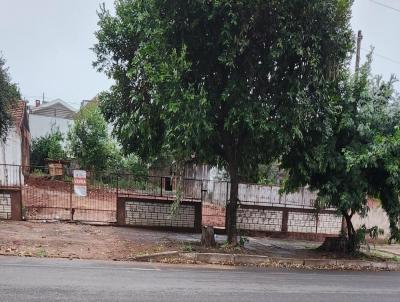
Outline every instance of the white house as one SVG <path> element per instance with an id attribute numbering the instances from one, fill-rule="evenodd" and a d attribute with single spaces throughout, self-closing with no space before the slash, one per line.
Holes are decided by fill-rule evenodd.
<path id="1" fill-rule="evenodd" d="M 12 124 L 7 133 L 6 139 L 4 141 L 0 141 L 0 187 L 13 186 L 19 186 L 23 180 L 22 170 L 20 167 L 29 165 L 30 140 L 29 119 L 26 102 L 22 101 L 18 101 L 11 109 Z"/>
<path id="2" fill-rule="evenodd" d="M 73 122 L 74 117 L 77 111 L 72 107 L 65 102 L 60 99 L 55 99 L 55 100 L 41 104 L 37 99 L 35 106 L 30 108 L 30 116 L 29 123 L 32 139 L 38 138 L 46 135 L 50 133 L 52 127 L 58 128 L 60 132 L 65 136 Z"/>

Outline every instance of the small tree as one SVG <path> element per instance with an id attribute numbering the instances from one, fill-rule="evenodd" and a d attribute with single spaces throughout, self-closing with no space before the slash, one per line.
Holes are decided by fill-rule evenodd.
<path id="1" fill-rule="evenodd" d="M 20 98 L 20 94 L 18 88 L 16 84 L 12 83 L 9 75 L 8 70 L 5 65 L 5 61 L 0 55 L 0 139 L 4 139 L 11 122 L 11 117 L 9 113 L 9 110 L 15 101 Z"/>
<path id="2" fill-rule="evenodd" d="M 120 0 L 115 2 L 117 15 L 112 16 L 103 6 L 99 14 L 99 30 L 96 34 L 98 41 L 94 48 L 97 58 L 95 65 L 116 81 L 111 90 L 101 96 L 102 109 L 107 120 L 113 123 L 119 140 L 126 151 L 134 153 L 145 159 L 154 157 L 161 153 L 171 154 L 180 163 L 195 156 L 198 161 L 210 164 L 219 164 L 229 172 L 231 186 L 227 218 L 228 241 L 233 244 L 237 243 L 236 217 L 238 204 L 238 184 L 241 174 L 262 164 L 272 164 L 281 153 L 286 152 L 294 140 L 306 136 L 312 121 L 322 119 L 336 89 L 336 76 L 344 65 L 352 46 L 352 34 L 349 23 L 352 0 L 321 0 L 309 1 L 297 0 L 257 1 L 239 0 L 187 1 L 153 0 Z"/>
<path id="3" fill-rule="evenodd" d="M 73 125 L 67 135 L 70 151 L 72 155 L 83 169 L 98 171 L 105 170 L 109 167 L 110 160 L 120 155 L 114 144 L 109 137 L 107 130 L 107 124 L 98 106 L 97 102 L 92 102 L 83 107 L 79 112 L 75 118 Z"/>
<path id="4" fill-rule="evenodd" d="M 46 135 L 32 140 L 30 159 L 32 166 L 44 166 L 47 159 L 54 160 L 61 160 L 66 159 L 66 153 L 63 147 L 63 136 L 59 129 L 53 126 L 50 133 Z"/>
<path id="5" fill-rule="evenodd" d="M 328 135 L 321 135 L 319 140 L 313 148 L 310 143 L 305 147 L 291 150 L 283 158 L 283 165 L 289 173 L 287 188 L 294 189 L 301 185 L 309 184 L 312 189 L 318 190 L 319 206 L 333 206 L 345 218 L 347 227 L 347 246 L 349 252 L 356 252 L 365 234 L 365 229 L 357 230 L 353 227 L 352 218 L 355 214 L 366 215 L 368 210 L 367 201 L 368 194 L 381 198 L 383 206 L 390 218 L 393 238 L 399 238 L 397 225 L 400 213 L 400 206 L 398 197 L 400 162 L 396 157 L 400 154 L 396 144 L 396 133 L 400 121 L 399 100 L 395 97 L 393 89 L 393 79 L 385 83 L 379 78 L 372 78 L 370 72 L 370 56 L 368 62 L 361 68 L 361 72 L 352 76 L 345 76 L 342 85 L 342 92 L 338 97 L 336 105 L 332 110 L 327 128 L 332 130 Z"/>
<path id="6" fill-rule="evenodd" d="M 389 219 L 391 235 L 389 241 L 395 241 L 400 242 L 400 232 L 399 228 L 400 216 L 400 130 L 400 98 L 393 95 L 393 78 L 387 83 L 383 82 L 378 77 L 375 87 L 375 91 L 378 104 L 373 108 L 370 107 L 369 115 L 375 116 L 374 121 L 375 128 L 369 126 L 371 136 L 367 143 L 362 146 L 357 150 L 350 149 L 346 149 L 345 155 L 348 162 L 348 170 L 360 169 L 368 184 L 368 194 L 381 200 L 383 209 L 386 211 Z"/>

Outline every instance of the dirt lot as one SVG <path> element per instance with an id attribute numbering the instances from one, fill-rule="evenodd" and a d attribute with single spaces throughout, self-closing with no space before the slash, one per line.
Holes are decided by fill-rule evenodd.
<path id="1" fill-rule="evenodd" d="M 12 222 L 14 221 L 0 221 L 0 255 L 13 255 L 43 257 L 58 257 L 92 259 L 128 259 L 136 255 L 175 249 L 181 245 L 178 233 L 172 238 L 167 236 L 168 234 L 161 232 L 154 232 L 147 230 L 107 226 L 100 226 L 66 223 Z"/>
<path id="2" fill-rule="evenodd" d="M 341 258 L 341 256 L 320 252 L 316 249 L 321 243 L 317 242 L 283 239 L 278 239 L 266 237 L 249 237 L 243 248 L 231 248 L 225 245 L 226 236 L 216 235 L 219 247 L 212 249 L 206 249 L 199 246 L 200 234 L 180 233 L 134 228 L 107 226 L 101 226 L 58 222 L 52 223 L 13 221 L 0 221 L 0 255 L 12 255 L 32 257 L 46 257 L 113 260 L 130 260 L 134 257 L 159 252 L 169 251 L 198 252 L 209 252 L 263 255 L 273 257 L 296 258 Z M 400 245 L 392 245 L 389 252 L 387 245 L 372 246 L 371 255 L 380 257 L 397 259 L 400 254 Z"/>
<path id="3" fill-rule="evenodd" d="M 183 251 L 213 252 L 255 254 L 285 257 L 315 257 L 314 247 L 317 247 L 319 243 L 311 242 L 279 240 L 267 238 L 249 238 L 249 242 L 246 242 L 245 247 L 233 249 L 223 245 L 227 237 L 220 235 L 215 236 L 220 248 L 210 249 L 205 249 L 200 246 L 200 234 L 178 233 L 135 228 L 88 225 L 83 224 L 52 222 L 54 223 L 32 222 L 0 221 L 0 255 L 14 255 L 40 257 L 58 257 L 92 259 L 109 259 L 128 260 L 134 257 L 151 253 L 176 250 Z"/>

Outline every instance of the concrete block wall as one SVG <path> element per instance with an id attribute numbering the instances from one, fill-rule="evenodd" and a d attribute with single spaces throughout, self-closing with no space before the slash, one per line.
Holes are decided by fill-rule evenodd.
<path id="1" fill-rule="evenodd" d="M 314 213 L 294 212 L 289 212 L 288 217 L 288 232 L 309 233 L 332 234 L 339 234 L 341 227 L 342 219 L 334 213 L 320 213 L 318 216 L 318 222 Z"/>
<path id="2" fill-rule="evenodd" d="M 7 193 L 1 193 L 0 191 L 0 219 L 11 219 L 11 215 L 12 211 L 11 210 L 11 195 Z"/>
<path id="3" fill-rule="evenodd" d="M 293 212 L 289 212 L 288 217 L 288 232 L 310 233 L 315 233 L 316 231 L 316 222 L 315 215 L 312 213 Z"/>
<path id="4" fill-rule="evenodd" d="M 261 207 L 243 206 L 238 209 L 237 226 L 239 230 L 249 231 L 282 232 L 310 234 L 330 234 L 334 235 L 339 234 L 343 220 L 333 212 L 327 211 L 318 214 L 318 222 L 316 216 L 312 209 L 283 208 L 281 207 Z"/>
<path id="5" fill-rule="evenodd" d="M 237 216 L 237 225 L 238 229 L 243 230 L 266 231 L 281 231 L 282 225 L 282 211 L 275 211 L 266 209 L 250 208 L 239 208 Z"/>
<path id="6" fill-rule="evenodd" d="M 161 202 L 158 203 L 142 201 L 125 201 L 125 225 L 140 226 L 165 227 L 182 228 L 195 228 L 195 205 L 181 204 L 178 209 L 175 215 L 171 215 L 171 203 Z"/>
<path id="7" fill-rule="evenodd" d="M 318 217 L 318 233 L 331 234 L 339 234 L 342 226 L 342 218 L 334 214 L 319 214 Z"/>

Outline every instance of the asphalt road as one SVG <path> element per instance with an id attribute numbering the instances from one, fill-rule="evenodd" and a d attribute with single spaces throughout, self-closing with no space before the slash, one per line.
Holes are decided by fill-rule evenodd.
<path id="1" fill-rule="evenodd" d="M 155 301 L 249 301 L 253 302 L 264 301 L 284 302 L 293 301 L 305 302 L 322 301 L 353 301 L 372 302 L 400 301 L 400 274 L 389 272 L 336 272 L 314 271 L 298 271 L 246 268 L 214 267 L 198 267 L 116 262 L 42 259 L 5 257 L 0 257 L 0 301 Z"/>

